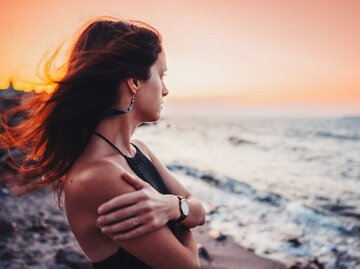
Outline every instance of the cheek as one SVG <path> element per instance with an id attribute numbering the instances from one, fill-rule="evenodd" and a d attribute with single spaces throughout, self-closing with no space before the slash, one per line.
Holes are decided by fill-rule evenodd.
<path id="1" fill-rule="evenodd" d="M 141 99 L 142 106 L 143 105 L 144 105 L 148 107 L 152 105 L 157 105 L 159 102 L 159 95 L 161 99 L 162 93 L 162 82 L 160 78 L 158 77 L 154 77 L 156 78 L 151 78 L 141 90 L 141 98 L 139 95 L 139 99 Z"/>
<path id="2" fill-rule="evenodd" d="M 138 104 L 138 108 L 145 113 L 153 110 L 153 107 L 156 106 L 159 98 L 157 97 L 152 88 L 144 88 L 142 94 L 138 96 L 137 100 Z"/>
<path id="3" fill-rule="evenodd" d="M 148 100 L 156 100 L 160 97 L 158 96 L 162 96 L 162 80 L 159 78 L 155 78 L 157 79 L 152 80 L 149 84 L 146 90 L 147 91 L 146 94 L 148 98 Z"/>
<path id="4" fill-rule="evenodd" d="M 160 89 L 162 85 L 162 81 L 160 75 L 157 75 L 153 76 L 149 81 L 151 89 L 152 88 L 158 89 L 160 86 Z"/>

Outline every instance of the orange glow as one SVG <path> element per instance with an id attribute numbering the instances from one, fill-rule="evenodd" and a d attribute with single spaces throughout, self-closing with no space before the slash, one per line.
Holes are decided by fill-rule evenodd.
<path id="1" fill-rule="evenodd" d="M 67 43 L 82 23 L 96 16 L 109 15 L 117 17 L 142 20 L 156 27 L 163 35 L 168 65 L 168 76 L 165 81 L 170 92 L 166 98 L 173 101 L 184 99 L 221 100 L 227 104 L 242 105 L 270 104 L 298 102 L 304 104 L 327 105 L 331 108 L 344 106 L 353 105 L 355 114 L 360 112 L 360 1 L 355 0 L 343 1 L 330 0 L 308 1 L 276 0 L 262 1 L 258 0 L 250 1 L 235 0 L 229 1 L 176 1 L 171 2 L 163 0 L 145 1 L 124 1 L 114 0 L 96 1 L 44 0 L 30 1 L 21 0 L 17 1 L 2 1 L 0 14 L 0 88 L 6 88 L 11 77 L 17 88 L 29 90 L 34 89 L 40 90 L 40 87 L 24 81 L 39 81 L 35 75 L 37 66 L 42 58 L 50 55 L 62 42 Z"/>

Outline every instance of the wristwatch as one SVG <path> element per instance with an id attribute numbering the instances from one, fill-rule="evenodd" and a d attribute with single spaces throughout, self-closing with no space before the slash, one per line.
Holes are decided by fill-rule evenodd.
<path id="1" fill-rule="evenodd" d="M 179 200 L 179 206 L 181 215 L 180 218 L 175 222 L 180 222 L 186 218 L 189 214 L 189 205 L 185 197 L 180 195 L 177 195 L 177 196 Z"/>

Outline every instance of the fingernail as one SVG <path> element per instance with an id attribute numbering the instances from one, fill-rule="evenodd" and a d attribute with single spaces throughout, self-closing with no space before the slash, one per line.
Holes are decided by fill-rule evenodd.
<path id="1" fill-rule="evenodd" d="M 103 211 L 103 207 L 99 207 L 98 209 L 98 213 L 101 214 Z"/>
<path id="2" fill-rule="evenodd" d="M 99 217 L 97 220 L 97 223 L 101 224 L 103 222 L 104 218 L 103 217 Z"/>
<path id="3" fill-rule="evenodd" d="M 106 233 L 108 230 L 108 228 L 106 227 L 102 228 L 101 227 L 101 231 L 104 233 Z"/>

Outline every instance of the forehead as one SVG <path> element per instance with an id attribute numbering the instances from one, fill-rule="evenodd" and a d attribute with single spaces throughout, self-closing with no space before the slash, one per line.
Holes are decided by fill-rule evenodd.
<path id="1" fill-rule="evenodd" d="M 155 63 L 156 66 L 160 69 L 164 71 L 165 70 L 167 70 L 166 57 L 164 50 L 162 50 L 160 54 L 159 53 L 158 58 L 156 62 Z"/>

